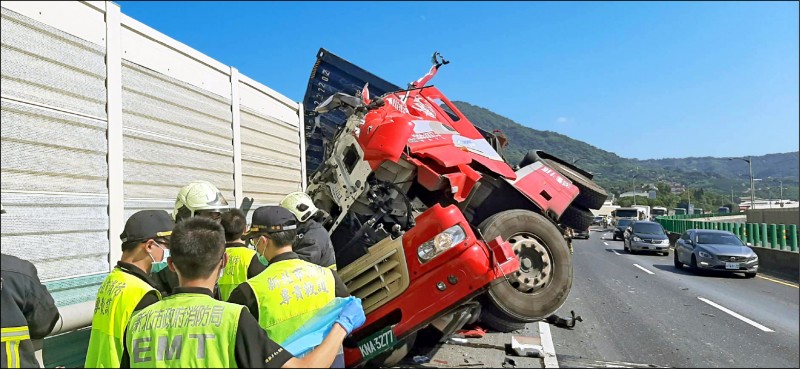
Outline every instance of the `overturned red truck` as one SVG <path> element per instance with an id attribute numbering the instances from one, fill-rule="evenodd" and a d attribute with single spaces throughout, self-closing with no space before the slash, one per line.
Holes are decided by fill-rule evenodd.
<path id="1" fill-rule="evenodd" d="M 409 354 L 429 354 L 464 324 L 479 321 L 495 329 L 509 331 L 550 315 L 563 304 L 572 286 L 572 261 L 563 234 L 563 227 L 587 229 L 592 219 L 589 209 L 599 209 L 608 194 L 591 180 L 592 175 L 543 151 L 530 151 L 518 165 L 511 165 L 502 156 L 504 137 L 476 127 L 437 89 L 427 84 L 447 61 L 435 52 L 430 72 L 405 88 L 398 87 L 321 48 L 318 54 L 305 95 L 306 166 L 310 173 L 307 191 L 322 212 L 335 248 L 338 270 L 352 294 L 362 299 L 368 321 L 344 343 L 347 366 L 376 366 L 393 364 Z"/>

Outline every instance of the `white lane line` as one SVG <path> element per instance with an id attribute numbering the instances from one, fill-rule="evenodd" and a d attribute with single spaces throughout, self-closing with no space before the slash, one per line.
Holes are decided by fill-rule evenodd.
<path id="1" fill-rule="evenodd" d="M 544 368 L 559 368 L 558 360 L 557 359 L 552 338 L 550 331 L 550 327 L 548 323 L 541 321 L 539 323 L 539 331 L 542 345 L 543 349 L 544 361 Z"/>
<path id="2" fill-rule="evenodd" d="M 774 331 L 760 324 L 741 315 L 714 302 L 704 298 L 698 296 L 698 299 L 722 311 L 727 313 L 732 316 L 745 322 L 765 332 L 774 332 Z"/>
<path id="3" fill-rule="evenodd" d="M 604 243 L 603 241 L 604 245 L 608 246 L 609 244 L 608 243 L 604 241 Z"/>
<path id="4" fill-rule="evenodd" d="M 621 256 L 621 255 L 618 251 L 614 250 L 612 250 L 616 255 Z"/>
<path id="5" fill-rule="evenodd" d="M 633 265 L 640 269 L 649 274 L 653 275 L 656 274 L 652 272 L 639 265 L 634 263 Z"/>

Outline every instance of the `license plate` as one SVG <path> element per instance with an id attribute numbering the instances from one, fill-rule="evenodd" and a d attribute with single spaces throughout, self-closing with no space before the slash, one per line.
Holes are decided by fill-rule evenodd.
<path id="1" fill-rule="evenodd" d="M 396 342 L 396 337 L 395 337 L 391 326 L 389 326 L 359 342 L 358 346 L 364 360 L 368 360 L 392 348 Z"/>
<path id="2" fill-rule="evenodd" d="M 740 263 L 736 263 L 726 262 L 725 264 L 725 268 L 728 269 L 737 269 L 737 271 L 740 267 L 739 268 Z"/>

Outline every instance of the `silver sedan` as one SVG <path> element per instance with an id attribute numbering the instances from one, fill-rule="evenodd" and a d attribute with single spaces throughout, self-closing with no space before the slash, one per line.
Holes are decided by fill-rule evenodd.
<path id="1" fill-rule="evenodd" d="M 758 256 L 735 235 L 726 231 L 689 229 L 676 242 L 674 257 L 674 266 L 681 269 L 686 263 L 694 270 L 709 270 L 744 273 L 746 277 L 751 278 L 756 276 L 758 269 Z"/>

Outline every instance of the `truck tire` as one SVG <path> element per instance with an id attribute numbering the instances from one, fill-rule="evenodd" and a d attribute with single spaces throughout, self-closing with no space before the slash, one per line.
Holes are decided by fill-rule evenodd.
<path id="1" fill-rule="evenodd" d="M 486 302 L 480 318 L 483 322 L 495 329 L 504 331 L 518 329 L 526 323 L 541 320 L 550 315 L 563 305 L 571 289 L 573 272 L 570 254 L 566 241 L 557 226 L 544 216 L 528 210 L 508 210 L 494 215 L 482 222 L 479 227 L 485 239 L 493 239 L 500 236 L 511 244 L 520 259 L 521 269 L 514 274 L 506 276 L 507 280 L 495 284 L 490 287 L 485 298 Z"/>
<path id="2" fill-rule="evenodd" d="M 588 229 L 592 222 L 593 214 L 587 209 L 575 205 L 571 205 L 564 211 L 558 221 L 559 223 L 576 230 L 584 230 Z"/>
<path id="3" fill-rule="evenodd" d="M 580 192 L 573 202 L 573 204 L 590 209 L 600 209 L 608 196 L 607 191 L 595 183 L 595 182 L 566 165 L 563 165 L 551 159 L 541 159 L 542 163 L 555 170 L 574 183 Z"/>

